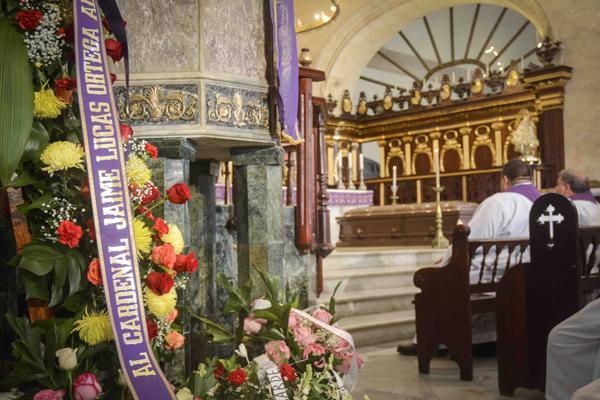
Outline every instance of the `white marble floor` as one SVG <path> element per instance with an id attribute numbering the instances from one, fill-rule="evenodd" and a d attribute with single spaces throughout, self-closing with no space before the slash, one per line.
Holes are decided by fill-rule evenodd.
<path id="1" fill-rule="evenodd" d="M 358 400 L 363 400 L 365 394 L 369 396 L 370 400 L 479 400 L 512 399 L 508 397 L 500 396 L 497 386 L 496 358 L 475 358 L 474 369 L 474 380 L 470 382 L 460 381 L 457 364 L 447 358 L 435 357 L 432 361 L 429 375 L 422 375 L 418 373 L 416 357 L 400 356 L 396 351 L 396 343 L 391 343 L 381 346 L 358 349 L 365 359 L 365 366 L 359 373 L 358 384 L 353 393 L 353 399 Z M 543 392 L 518 389 L 515 393 L 513 400 L 544 400 Z"/>

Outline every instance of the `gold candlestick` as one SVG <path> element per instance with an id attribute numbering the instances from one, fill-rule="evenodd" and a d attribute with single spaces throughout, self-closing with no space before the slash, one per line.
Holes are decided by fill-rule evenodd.
<path id="1" fill-rule="evenodd" d="M 443 192 L 444 188 L 443 186 L 437 186 L 432 188 L 436 193 L 436 204 L 435 227 L 436 230 L 434 239 L 432 241 L 432 248 L 445 248 L 449 246 L 449 242 L 447 238 L 443 235 L 443 218 L 441 206 L 441 192 Z"/>

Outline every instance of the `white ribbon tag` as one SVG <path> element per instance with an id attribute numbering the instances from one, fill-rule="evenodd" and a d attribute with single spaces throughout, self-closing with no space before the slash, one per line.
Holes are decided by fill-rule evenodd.
<path id="1" fill-rule="evenodd" d="M 280 373 L 277 365 L 270 360 L 267 356 L 263 354 L 255 358 L 254 360 L 258 365 L 262 373 L 268 380 L 274 396 L 275 400 L 289 400 L 288 398 L 283 379 Z"/>

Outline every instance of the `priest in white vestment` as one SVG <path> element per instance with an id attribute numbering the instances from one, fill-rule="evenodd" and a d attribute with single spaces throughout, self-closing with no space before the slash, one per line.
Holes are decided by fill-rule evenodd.
<path id="1" fill-rule="evenodd" d="M 546 395 L 548 400 L 577 399 L 600 399 L 600 392 L 594 390 L 600 388 L 600 357 L 600 300 L 595 300 L 586 305 L 583 309 L 558 325 L 551 332 L 548 339 L 546 385 Z M 578 212 L 580 225 L 600 225 L 600 206 L 591 193 L 588 177 L 578 172 L 563 170 L 559 174 L 556 191 L 571 198 Z"/>
<path id="2" fill-rule="evenodd" d="M 520 159 L 514 159 L 507 162 L 503 167 L 500 187 L 502 191 L 487 198 L 477 207 L 469 224 L 470 231 L 469 240 L 492 239 L 506 240 L 508 239 L 529 238 L 529 215 L 533 202 L 541 195 L 532 183 L 530 167 Z M 495 324 L 493 315 L 485 314 L 473 318 L 473 344 L 496 342 Z M 520 256 L 519 252 L 515 251 L 511 260 L 507 260 L 507 256 L 501 252 L 498 262 L 496 280 L 501 279 L 506 265 L 512 266 L 518 263 Z M 479 279 L 481 264 L 483 260 L 482 249 L 478 249 L 472 258 L 470 281 L 475 284 Z M 491 250 L 486 257 L 486 267 L 482 278 L 482 282 L 490 281 L 495 258 L 495 253 Z M 416 355 L 416 336 L 412 346 L 399 346 L 398 351 L 405 355 Z M 439 265 L 445 267 L 451 258 L 452 250 L 451 245 Z M 522 262 L 529 262 L 529 251 L 523 254 Z"/>

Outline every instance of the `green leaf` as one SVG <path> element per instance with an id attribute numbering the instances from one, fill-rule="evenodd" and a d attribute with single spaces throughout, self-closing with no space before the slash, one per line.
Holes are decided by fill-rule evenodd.
<path id="1" fill-rule="evenodd" d="M 205 326 L 207 333 L 213 337 L 213 342 L 218 343 L 232 342 L 235 338 L 234 335 L 229 332 L 226 328 L 221 325 L 214 322 L 209 319 L 204 317 L 194 316 L 195 317 L 203 322 Z"/>
<path id="2" fill-rule="evenodd" d="M 21 159 L 32 128 L 33 116 L 33 96 L 34 90 L 32 80 L 31 69 L 22 36 L 9 22 L 7 18 L 0 18 L 0 70 L 0 183 L 8 184 Z"/>
<path id="3" fill-rule="evenodd" d="M 49 299 L 48 283 L 50 275 L 38 276 L 24 269 L 21 274 L 25 288 L 26 294 L 26 299 L 30 299 L 33 298 L 42 300 L 48 303 Z"/>
<path id="4" fill-rule="evenodd" d="M 64 256 L 56 261 L 54 268 L 54 278 L 52 286 L 52 290 L 51 299 L 48 307 L 53 307 L 59 304 L 63 300 L 64 286 L 66 281 L 68 269 L 67 260 Z"/>
<path id="5" fill-rule="evenodd" d="M 81 285 L 82 271 L 77 257 L 76 256 L 74 251 L 70 251 L 66 256 L 66 260 L 68 273 L 69 287 L 69 291 L 68 295 L 70 296 L 82 289 L 80 286 Z"/>
<path id="6" fill-rule="evenodd" d="M 34 178 L 26 171 L 22 173 L 19 176 L 12 180 L 9 184 L 5 185 L 7 187 L 19 187 L 29 185 L 36 185 L 44 183 Z"/>
<path id="7" fill-rule="evenodd" d="M 45 203 L 49 202 L 52 198 L 53 197 L 52 193 L 48 192 L 46 192 L 30 204 L 23 204 L 17 207 L 19 211 L 20 212 L 25 215 L 30 211 L 36 209 L 40 209 L 44 203 Z"/>
<path id="8" fill-rule="evenodd" d="M 42 244 L 30 244 L 25 246 L 21 260 L 18 267 L 29 271 L 36 275 L 41 276 L 48 274 L 54 268 L 55 262 L 64 257 L 61 253 L 56 252 L 52 247 Z"/>
<path id="9" fill-rule="evenodd" d="M 34 121 L 32 127 L 30 135 L 25 147 L 22 159 L 22 161 L 28 161 L 38 157 L 43 150 L 49 142 L 49 134 L 45 127 L 42 123 L 38 121 Z"/>

